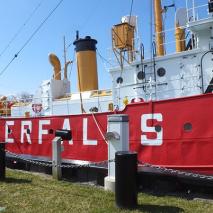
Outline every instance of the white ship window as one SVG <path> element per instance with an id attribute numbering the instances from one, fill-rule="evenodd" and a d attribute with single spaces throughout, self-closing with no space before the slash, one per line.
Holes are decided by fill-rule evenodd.
<path id="1" fill-rule="evenodd" d="M 185 132 L 189 132 L 192 131 L 192 124 L 188 122 L 189 123 L 185 123 L 184 126 L 184 130 Z"/>
<path id="2" fill-rule="evenodd" d="M 139 80 L 143 80 L 145 77 L 145 73 L 143 71 L 139 71 L 141 72 L 138 72 L 137 77 Z"/>
<path id="3" fill-rule="evenodd" d="M 123 78 L 122 77 L 118 77 L 116 81 L 118 85 L 119 84 L 122 84 L 123 82 Z"/>
<path id="4" fill-rule="evenodd" d="M 159 77 L 163 77 L 166 73 L 166 70 L 162 67 L 158 69 L 157 72 L 157 73 Z"/>

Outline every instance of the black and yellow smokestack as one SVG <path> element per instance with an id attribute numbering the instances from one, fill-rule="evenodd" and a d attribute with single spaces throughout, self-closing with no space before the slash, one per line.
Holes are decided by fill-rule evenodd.
<path id="1" fill-rule="evenodd" d="M 78 88 L 80 92 L 96 90 L 98 90 L 98 83 L 97 66 L 96 51 L 96 47 L 97 41 L 89 36 L 87 36 L 83 39 L 79 38 L 77 33 L 76 39 L 73 44 L 77 47 L 75 48 L 76 52 L 77 58 L 78 80 Z"/>

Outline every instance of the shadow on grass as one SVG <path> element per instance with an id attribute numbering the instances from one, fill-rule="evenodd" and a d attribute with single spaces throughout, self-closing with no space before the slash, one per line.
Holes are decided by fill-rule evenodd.
<path id="1" fill-rule="evenodd" d="M 3 180 L 1 180 L 1 182 L 8 183 L 23 184 L 27 183 L 31 183 L 33 181 L 25 179 L 11 178 L 6 178 Z"/>
<path id="2" fill-rule="evenodd" d="M 143 211 L 151 213 L 169 212 L 170 213 L 180 213 L 185 211 L 182 208 L 170 206 L 165 206 L 155 205 L 145 204 L 141 204 L 143 205 L 138 205 L 138 207 L 136 209 L 140 211 Z"/>
<path id="3" fill-rule="evenodd" d="M 147 189 L 139 192 L 144 193 L 146 193 L 145 194 L 158 197 L 162 197 L 169 196 L 183 199 L 188 200 L 193 200 L 195 198 L 209 199 L 213 199 L 213 191 L 210 192 L 212 193 L 206 192 L 207 193 L 197 192 L 191 191 L 190 189 L 183 191 L 169 192 L 165 192 L 161 191 L 161 192 L 157 190 L 156 191 L 152 190 L 147 190 Z"/>

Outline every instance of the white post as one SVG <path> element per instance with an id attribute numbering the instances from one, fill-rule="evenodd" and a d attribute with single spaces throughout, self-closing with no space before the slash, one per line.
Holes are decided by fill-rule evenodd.
<path id="1" fill-rule="evenodd" d="M 55 137 L 52 142 L 52 174 L 53 178 L 57 180 L 61 180 L 62 176 L 61 165 L 61 141 L 62 141 L 61 137 Z"/>
<path id="2" fill-rule="evenodd" d="M 115 159 L 115 153 L 119 151 L 129 151 L 129 124 L 128 115 L 123 115 L 119 114 L 121 115 L 109 115 L 108 118 L 108 124 L 106 137 L 109 143 L 108 146 L 108 160 L 112 160 Z M 108 176 L 105 178 L 104 183 L 105 190 L 115 191 L 115 162 L 109 162 L 108 165 Z"/>

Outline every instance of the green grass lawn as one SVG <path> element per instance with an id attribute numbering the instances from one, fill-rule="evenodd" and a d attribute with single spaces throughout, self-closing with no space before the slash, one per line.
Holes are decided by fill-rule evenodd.
<path id="1" fill-rule="evenodd" d="M 63 181 L 59 182 L 45 176 L 38 175 L 17 171 L 7 170 L 7 177 L 5 181 L 0 183 L 0 207 L 6 207 L 6 210 L 1 212 L 16 213 L 23 213 L 27 212 L 46 213 L 53 212 L 57 213 L 66 212 L 83 212 L 87 213 L 92 212 L 130 212 L 130 211 L 119 210 L 115 207 L 114 194 L 103 190 L 104 189 L 91 186 L 81 185 Z M 166 212 L 172 213 L 181 212 L 201 212 L 208 213 L 213 212 L 213 203 L 208 202 L 188 200 L 170 196 L 154 196 L 143 193 L 140 193 L 138 197 L 138 202 L 139 204 L 138 209 L 131 212 L 157 212 L 155 213 Z"/>

